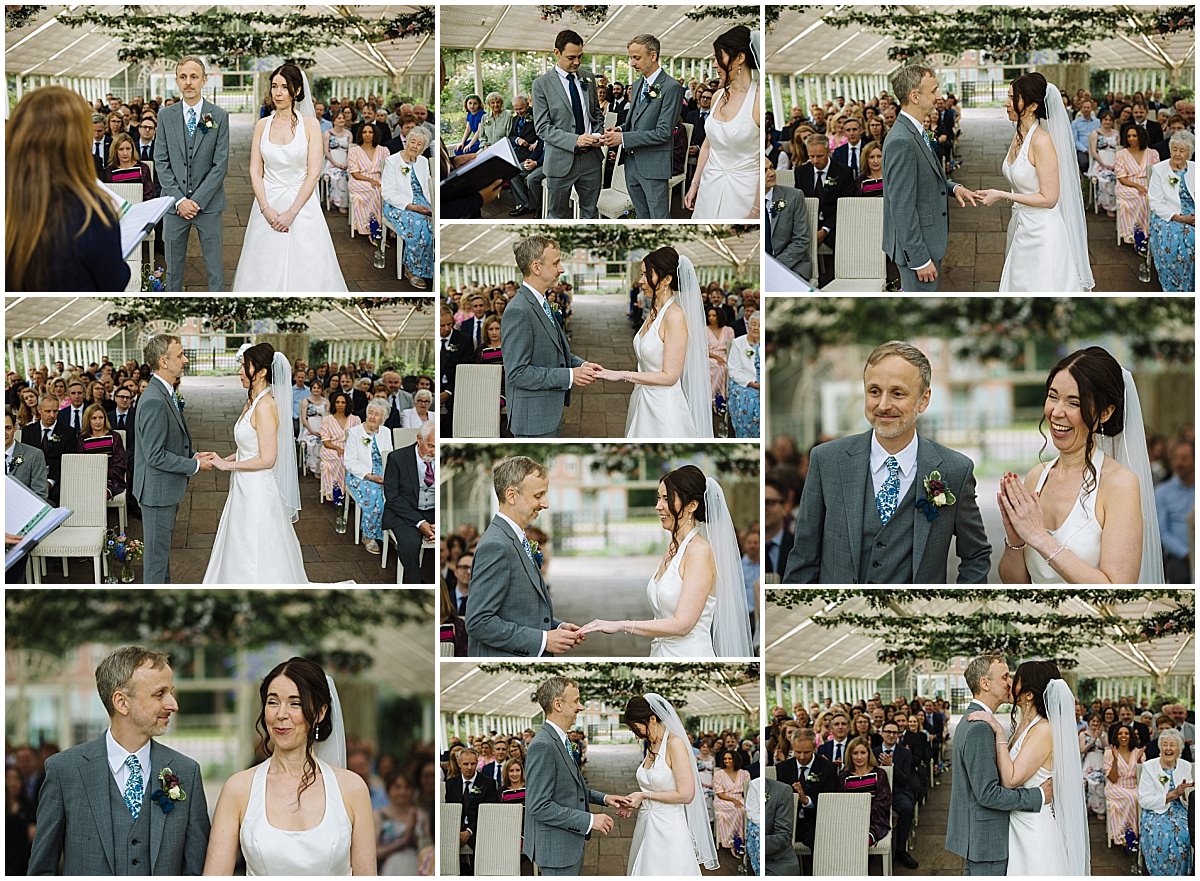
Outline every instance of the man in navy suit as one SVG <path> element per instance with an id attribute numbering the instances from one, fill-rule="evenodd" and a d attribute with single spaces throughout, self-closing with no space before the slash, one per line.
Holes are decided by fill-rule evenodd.
<path id="1" fill-rule="evenodd" d="M 792 745 L 793 758 L 776 766 L 776 775 L 779 782 L 789 785 L 798 797 L 795 830 L 795 840 L 811 849 L 815 838 L 816 817 L 820 796 L 826 792 L 837 791 L 840 786 L 837 775 L 837 769 L 828 759 L 816 754 L 814 732 L 810 729 L 799 729 L 793 734 Z"/>
<path id="2" fill-rule="evenodd" d="M 445 781 L 446 793 L 446 802 L 462 804 L 459 839 L 461 844 L 473 849 L 477 828 L 479 805 L 483 803 L 497 803 L 499 799 L 495 783 L 492 779 L 478 772 L 478 755 L 474 749 L 463 749 L 457 757 L 461 776 L 449 778 Z M 473 874 L 473 858 L 464 854 L 462 858 L 462 873 L 469 875 Z"/>
<path id="3" fill-rule="evenodd" d="M 822 756 L 839 768 L 843 767 L 849 758 L 846 754 L 849 741 L 849 721 L 844 713 L 838 711 L 830 718 L 830 730 L 832 737 L 821 744 L 817 751 Z"/>
<path id="4" fill-rule="evenodd" d="M 836 148 L 833 152 L 832 157 L 834 162 L 849 168 L 857 179 L 863 168 L 862 161 L 864 149 L 869 141 L 863 139 L 863 125 L 857 118 L 849 118 L 844 124 L 844 131 L 848 142 Z"/>
<path id="5" fill-rule="evenodd" d="M 794 535 L 786 529 L 784 518 L 786 514 L 787 494 L 783 486 L 769 477 L 765 483 L 764 498 L 765 511 L 764 526 L 765 544 L 763 561 L 767 572 L 782 574 L 785 569 L 794 544 Z"/>
<path id="6" fill-rule="evenodd" d="M 39 422 L 24 427 L 21 432 L 21 442 L 29 446 L 36 447 L 42 451 L 48 468 L 49 488 L 49 495 L 51 503 L 57 506 L 59 499 L 59 483 L 61 475 L 61 461 L 63 453 L 73 453 L 77 451 L 78 433 L 67 424 L 60 424 L 59 402 L 55 396 L 47 394 L 42 396 L 38 404 Z"/>
<path id="7" fill-rule="evenodd" d="M 463 320 L 458 330 L 470 341 L 472 353 L 477 352 L 483 343 L 483 325 L 487 315 L 487 300 L 481 295 L 473 295 L 470 299 L 470 308 L 473 316 Z"/>
<path id="8" fill-rule="evenodd" d="M 57 417 L 57 428 L 72 428 L 77 434 L 83 431 L 83 413 L 86 408 L 85 401 L 86 388 L 80 380 L 74 380 L 68 387 L 69 404 L 60 410 Z"/>
<path id="9" fill-rule="evenodd" d="M 392 530 L 396 538 L 398 556 L 403 569 L 403 583 L 407 585 L 426 584 L 420 573 L 420 550 L 423 541 L 435 539 L 435 499 L 437 488 L 435 476 L 436 445 L 434 431 L 435 424 L 431 418 L 419 428 L 416 443 L 395 450 L 388 455 L 385 471 L 383 526 Z"/>
<path id="10" fill-rule="evenodd" d="M 916 869 L 920 864 L 906 851 L 915 811 L 916 781 L 913 771 L 913 757 L 907 748 L 899 743 L 901 732 L 899 725 L 894 721 L 886 721 L 881 728 L 882 746 L 875 751 L 878 765 L 893 767 L 891 782 L 892 796 L 892 806 L 898 816 L 893 839 L 893 848 L 896 860 L 909 869 Z"/>

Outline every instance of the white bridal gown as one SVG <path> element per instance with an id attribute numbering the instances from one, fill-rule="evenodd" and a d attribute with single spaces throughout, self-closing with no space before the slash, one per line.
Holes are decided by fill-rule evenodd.
<path id="1" fill-rule="evenodd" d="M 272 229 L 256 203 L 252 205 L 232 290 L 236 292 L 342 292 L 347 291 L 316 188 L 285 234 Z M 264 167 L 263 183 L 268 204 L 278 212 L 284 212 L 292 206 L 307 176 L 308 137 L 301 120 L 290 143 L 278 146 L 270 141 L 271 122 L 265 125 L 259 144 Z"/>
<path id="2" fill-rule="evenodd" d="M 1062 201 L 1051 208 L 1039 208 L 1013 203 L 1007 234 L 1006 256 L 999 288 L 1000 292 L 1059 292 L 1082 291 L 1075 264 L 1072 259 L 1068 228 L 1061 214 Z M 1037 128 L 1036 123 L 1026 134 L 1015 161 L 1010 164 L 1006 157 L 1002 164 L 1004 175 L 1015 193 L 1030 194 L 1040 192 L 1037 171 L 1028 158 L 1028 152 Z"/>
<path id="3" fill-rule="evenodd" d="M 630 400 L 626 431 L 627 438 L 695 438 L 697 434 L 680 379 L 670 386 L 635 385 Z M 666 303 L 649 327 L 635 335 L 633 345 L 638 362 L 638 372 L 647 373 L 659 372 L 663 369 L 665 346 L 659 334 L 668 309 L 678 308 L 677 297 L 673 296 Z"/>
<path id="4" fill-rule="evenodd" d="M 1088 565 L 1098 567 L 1100 562 L 1102 529 L 1096 517 L 1095 507 L 1105 454 L 1097 448 L 1092 457 L 1097 488 L 1090 492 L 1077 498 L 1067 517 L 1057 529 L 1050 532 L 1054 538 Z M 1056 583 L 1065 583 L 1063 577 L 1038 553 L 1027 546 L 1023 556 L 1033 584 Z M 1041 473 L 1034 493 L 1039 495 L 1051 471 L 1059 461 L 1056 457 Z"/>
<path id="5" fill-rule="evenodd" d="M 299 542 L 271 468 L 258 471 L 230 472 L 228 494 L 203 582 L 221 584 L 308 584 Z M 261 392 L 234 425 L 238 462 L 256 458 L 259 454 L 258 438 L 250 417 L 269 389 Z"/>
<path id="6" fill-rule="evenodd" d="M 687 818 L 685 805 L 646 800 L 640 804 L 627 869 L 628 876 L 676 876 L 701 874 Z M 676 789 L 673 771 L 666 763 L 668 732 L 664 732 L 657 755 L 649 769 L 640 764 L 636 776 L 641 792 L 670 792 Z M 704 798 L 702 791 L 697 797 Z"/>
<path id="7" fill-rule="evenodd" d="M 1063 835 L 1058 826 L 1051 805 L 1044 805 L 1039 812 L 1015 811 L 1009 813 L 1008 854 L 1007 876 L 1068 876 L 1067 856 Z M 1039 716 L 1010 747 L 1010 756 L 1015 762 L 1029 733 L 1037 724 L 1050 724 Z M 1020 788 L 1033 788 L 1052 778 L 1052 772 L 1041 766 Z"/>
<path id="8" fill-rule="evenodd" d="M 350 856 L 352 824 L 344 805 L 334 771 L 323 761 L 316 759 L 325 792 L 325 809 L 320 823 L 311 829 L 300 831 L 281 830 L 271 825 L 267 818 L 265 806 L 266 777 L 270 760 L 262 762 L 255 771 L 250 795 L 239 834 L 241 849 L 246 860 L 247 876 L 281 875 L 290 876 L 347 876 L 352 874 Z"/>
<path id="9" fill-rule="evenodd" d="M 710 594 L 697 622 L 689 633 L 681 637 L 662 637 L 652 640 L 650 657 L 699 658 L 713 658 L 715 654 L 712 631 L 716 605 L 716 597 Z M 684 539 L 660 579 L 656 581 L 652 575 L 647 585 L 647 595 L 657 621 L 672 617 L 678 605 L 683 585 L 679 569 L 686 547 L 699 532 L 694 528 Z"/>
<path id="10" fill-rule="evenodd" d="M 736 116 L 728 122 L 721 122 L 711 111 L 705 123 L 705 140 L 709 145 L 709 153 L 699 182 L 695 208 L 692 214 L 692 220 L 745 219 L 754 207 L 760 179 L 760 158 L 762 150 L 762 135 L 753 118 L 757 84 L 752 81 L 745 99 Z M 719 108 L 725 92 L 721 90 L 713 97 L 712 108 Z"/>

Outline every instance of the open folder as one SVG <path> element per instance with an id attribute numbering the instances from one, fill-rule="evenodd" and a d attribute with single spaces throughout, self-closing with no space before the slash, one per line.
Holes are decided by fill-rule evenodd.
<path id="1" fill-rule="evenodd" d="M 6 476 L 5 487 L 5 532 L 22 536 L 21 542 L 6 550 L 5 557 L 6 570 L 25 557 L 39 541 L 67 520 L 74 512 L 68 508 L 53 508 L 22 483 L 10 476 Z"/>
<path id="2" fill-rule="evenodd" d="M 482 152 L 471 162 L 454 170 L 442 183 L 440 191 L 442 198 L 453 199 L 481 191 L 498 179 L 506 181 L 521 173 L 522 168 L 508 139 L 502 139 Z"/>
<path id="3" fill-rule="evenodd" d="M 122 254 L 123 258 L 127 258 L 150 232 L 171 207 L 175 200 L 169 195 L 138 203 L 130 202 L 99 181 L 101 187 L 111 198 L 118 214 L 121 232 Z"/>

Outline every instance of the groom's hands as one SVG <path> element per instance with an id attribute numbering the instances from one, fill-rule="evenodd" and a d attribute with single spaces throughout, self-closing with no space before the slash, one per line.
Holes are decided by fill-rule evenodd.
<path id="1" fill-rule="evenodd" d="M 178 216 L 186 220 L 191 220 L 200 213 L 201 207 L 198 203 L 191 199 L 184 198 L 177 206 L 176 211 Z"/>
<path id="2" fill-rule="evenodd" d="M 547 632 L 546 651 L 552 654 L 559 654 L 568 651 L 586 639 L 586 634 L 582 633 L 578 625 L 564 621 L 557 628 Z"/>
<path id="3" fill-rule="evenodd" d="M 584 362 L 584 364 L 572 369 L 572 386 L 581 388 L 587 386 L 600 377 L 599 374 L 604 370 L 600 365 L 590 362 Z"/>
<path id="4" fill-rule="evenodd" d="M 212 458 L 214 454 L 210 453 L 197 453 L 193 457 L 199 462 L 199 471 L 208 471 L 213 469 Z"/>
<path id="5" fill-rule="evenodd" d="M 953 193 L 961 207 L 965 207 L 967 201 L 974 207 L 978 206 L 976 201 L 980 194 L 969 190 L 960 184 L 954 189 Z M 984 204 L 991 204 L 989 201 Z"/>
<path id="6" fill-rule="evenodd" d="M 592 831 L 607 836 L 614 826 L 614 821 L 612 817 L 606 814 L 598 813 L 592 815 Z"/>
<path id="7" fill-rule="evenodd" d="M 623 135 L 620 129 L 616 127 L 609 127 L 600 138 L 600 143 L 605 146 L 612 147 L 619 147 L 623 142 Z"/>
<path id="8" fill-rule="evenodd" d="M 1051 777 L 1045 781 L 1040 785 L 1044 798 L 1044 804 L 1049 805 L 1053 804 L 1053 781 Z"/>
<path id="9" fill-rule="evenodd" d="M 626 818 L 630 817 L 636 806 L 631 801 L 632 796 L 626 797 L 627 796 L 606 795 L 604 799 L 604 804 L 609 807 L 615 808 L 619 817 Z M 640 792 L 638 794 L 640 802 Z"/>

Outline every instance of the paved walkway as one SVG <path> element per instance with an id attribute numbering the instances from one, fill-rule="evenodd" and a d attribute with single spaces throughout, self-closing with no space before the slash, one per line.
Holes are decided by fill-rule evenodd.
<path id="1" fill-rule="evenodd" d="M 549 577 L 556 614 L 562 619 L 582 626 L 598 618 L 609 620 L 647 620 L 654 616 L 646 594 L 647 581 L 654 573 L 662 558 L 656 556 L 604 557 L 567 557 L 556 554 L 550 561 Z M 569 656 L 590 657 L 647 657 L 650 650 L 650 639 L 624 634 L 593 634 L 577 649 L 571 652 Z"/>
<path id="2" fill-rule="evenodd" d="M 572 353 L 614 370 L 637 370 L 637 365 L 632 346 L 634 331 L 628 323 L 628 296 L 622 293 L 612 294 L 583 294 L 576 296 L 573 303 L 570 339 Z M 570 406 L 564 410 L 563 437 L 624 437 L 628 407 L 632 386 L 628 383 L 598 381 L 572 393 Z"/>
<path id="3" fill-rule="evenodd" d="M 254 201 L 249 172 L 250 146 L 256 117 L 243 113 L 230 115 L 230 149 L 229 166 L 225 182 L 227 207 L 223 214 L 223 259 L 225 271 L 225 290 L 231 289 L 239 258 L 246 228 Z M 376 269 L 372 266 L 374 251 L 368 239 L 362 236 L 350 238 L 348 219 L 335 208 L 325 214 L 341 269 L 350 292 L 416 291 L 406 280 L 397 280 L 395 268 L 395 250 L 390 243 L 386 253 L 387 263 L 385 269 Z M 186 291 L 206 291 L 206 275 L 198 238 L 194 233 L 190 238 L 185 273 Z M 165 266 L 165 258 L 159 256 L 158 261 Z"/>
<path id="4" fill-rule="evenodd" d="M 353 520 L 344 535 L 334 532 L 335 511 L 332 504 L 319 502 L 319 477 L 300 477 L 301 513 L 295 528 L 303 553 L 307 577 L 313 582 L 395 583 L 395 554 L 389 553 L 387 569 L 380 569 L 380 556 L 368 554 L 362 545 L 353 544 Z M 203 579 L 228 491 L 229 473 L 209 470 L 192 478 L 179 508 L 171 555 L 171 576 L 174 584 L 198 583 Z M 235 377 L 184 377 L 181 389 L 186 402 L 185 415 L 196 450 L 227 454 L 233 451 L 232 427 L 242 411 L 246 393 Z M 63 578 L 57 561 L 51 561 L 46 583 L 82 583 L 90 581 L 93 571 L 88 561 L 72 560 L 69 567 L 70 578 Z M 142 520 L 130 517 L 128 531 L 132 538 L 142 538 Z M 109 525 L 117 526 L 116 511 L 109 511 Z M 136 581 L 142 580 L 141 562 L 135 564 Z"/>
<path id="5" fill-rule="evenodd" d="M 948 248 L 944 261 L 940 291 L 997 291 L 1004 263 L 1008 221 L 1011 215 L 1011 203 L 1004 201 L 990 207 L 959 208 L 955 200 L 950 200 L 951 208 Z M 1000 168 L 1012 139 L 1013 128 L 1002 108 L 970 108 L 963 111 L 959 149 L 964 165 L 952 174 L 953 180 L 973 190 L 982 188 L 1011 189 Z M 1115 219 L 1086 210 L 1091 265 L 1097 292 L 1140 292 L 1161 290 L 1156 279 L 1146 285 L 1137 279 L 1139 261 L 1131 245 L 1116 246 Z"/>
<path id="6" fill-rule="evenodd" d="M 639 744 L 592 744 L 588 750 L 588 761 L 583 770 L 589 787 L 604 793 L 624 795 L 637 790 L 636 770 L 643 753 Z M 593 807 L 592 812 L 602 811 L 613 816 L 615 823 L 614 830 L 607 836 L 593 835 L 585 846 L 582 875 L 625 876 L 627 868 L 629 851 L 636 823 L 636 814 L 628 819 L 617 818 L 613 810 Z M 737 864 L 728 850 L 719 849 L 720 867 L 714 871 L 702 870 L 705 875 L 737 875 Z"/>

